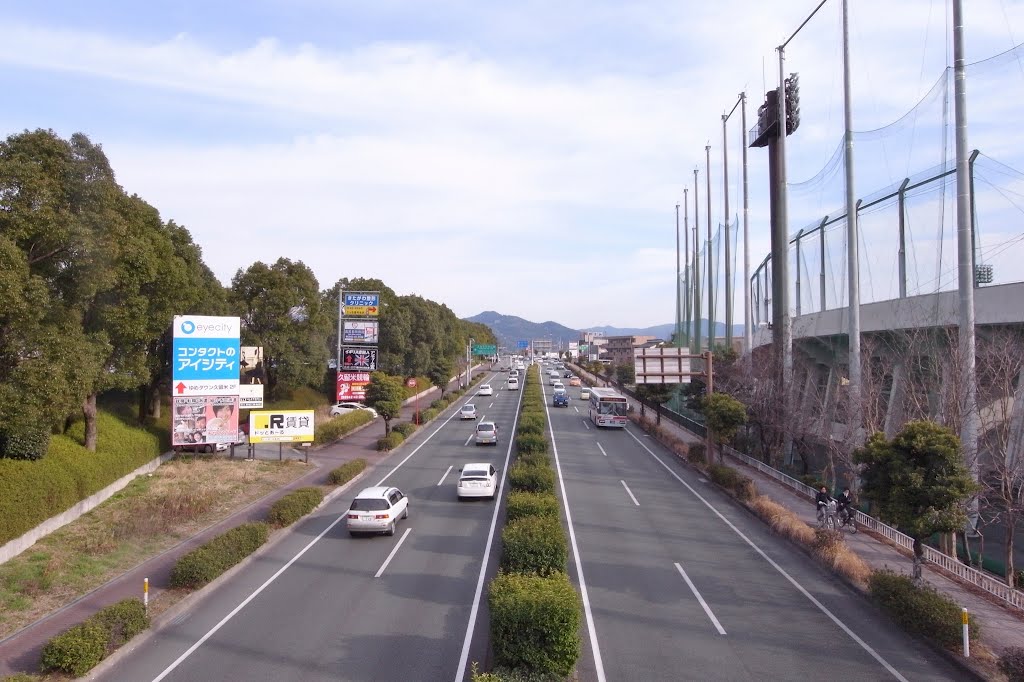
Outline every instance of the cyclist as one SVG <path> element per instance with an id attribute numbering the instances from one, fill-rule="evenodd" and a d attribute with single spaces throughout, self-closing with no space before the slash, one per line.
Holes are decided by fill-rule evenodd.
<path id="1" fill-rule="evenodd" d="M 852 519 L 854 506 L 854 500 L 851 492 L 849 488 L 845 487 L 837 499 L 837 511 L 840 519 L 845 523 Z"/>
<path id="2" fill-rule="evenodd" d="M 820 522 L 823 518 L 827 507 L 832 498 L 829 494 L 826 486 L 822 485 L 816 496 L 816 502 L 817 514 Z"/>

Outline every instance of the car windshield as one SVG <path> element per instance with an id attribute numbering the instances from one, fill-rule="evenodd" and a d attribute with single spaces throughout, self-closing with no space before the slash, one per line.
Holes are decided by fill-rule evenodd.
<path id="1" fill-rule="evenodd" d="M 387 510 L 390 506 L 387 500 L 379 498 L 355 498 L 351 505 L 350 510 L 363 511 L 374 511 Z"/>
<path id="2" fill-rule="evenodd" d="M 487 424 L 482 424 L 478 426 L 478 431 L 483 432 L 490 432 L 494 430 L 494 429 L 493 425 Z"/>

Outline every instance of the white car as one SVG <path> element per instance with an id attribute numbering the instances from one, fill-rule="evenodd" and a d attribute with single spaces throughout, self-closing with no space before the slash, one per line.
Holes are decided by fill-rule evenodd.
<path id="1" fill-rule="evenodd" d="M 509 372 L 509 377 L 512 378 L 517 378 L 519 377 L 519 373 L 518 369 L 514 369 Z"/>
<path id="2" fill-rule="evenodd" d="M 556 392 L 560 389 L 564 392 L 565 388 L 564 384 L 559 380 L 557 380 L 551 383 L 552 387 Z"/>
<path id="3" fill-rule="evenodd" d="M 482 384 L 478 390 L 477 395 L 482 396 L 493 396 L 493 389 L 490 384 Z"/>
<path id="4" fill-rule="evenodd" d="M 358 410 L 367 410 L 372 414 L 373 418 L 377 418 L 378 414 L 375 410 L 361 403 L 355 402 L 339 402 L 330 409 L 330 416 L 337 416 L 349 413 Z"/>
<path id="5" fill-rule="evenodd" d="M 549 385 L 553 386 L 559 383 L 561 383 L 561 379 L 560 375 L 556 372 L 549 372 Z"/>
<path id="6" fill-rule="evenodd" d="M 590 389 L 587 387 L 583 387 L 580 392 L 580 400 L 589 400 L 590 396 Z"/>
<path id="7" fill-rule="evenodd" d="M 483 497 L 494 499 L 497 489 L 497 477 L 495 468 L 487 463 L 471 463 L 465 465 L 460 471 L 460 476 L 457 483 L 457 495 L 460 500 L 464 498 Z"/>
<path id="8" fill-rule="evenodd" d="M 475 405 L 471 404 L 464 404 L 460 410 L 460 419 L 464 420 L 469 419 L 475 420 L 477 417 L 477 413 Z"/>
<path id="9" fill-rule="evenodd" d="M 475 434 L 475 443 L 477 446 L 487 444 L 497 445 L 498 426 L 492 422 L 486 421 L 478 423 Z"/>
<path id="10" fill-rule="evenodd" d="M 381 486 L 362 489 L 352 503 L 347 514 L 347 527 L 352 537 L 363 533 L 383 533 L 394 536 L 398 519 L 409 518 L 408 499 L 398 488 Z"/>
<path id="11" fill-rule="evenodd" d="M 510 377 L 507 381 L 507 390 L 519 390 L 519 383 L 518 379 L 514 377 Z"/>

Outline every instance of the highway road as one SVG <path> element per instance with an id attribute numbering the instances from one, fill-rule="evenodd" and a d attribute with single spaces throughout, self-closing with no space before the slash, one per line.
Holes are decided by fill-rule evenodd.
<path id="1" fill-rule="evenodd" d="M 487 659 L 486 572 L 492 572 L 500 535 L 495 542 L 496 502 L 487 500 L 458 501 L 454 493 L 458 467 L 473 461 L 492 461 L 504 476 L 521 393 L 497 390 L 493 397 L 462 398 L 439 420 L 422 430 L 350 489 L 296 527 L 286 538 L 169 625 L 142 643 L 101 678 L 105 680 L 229 681 L 390 681 L 463 679 L 469 663 Z M 395 485 L 410 497 L 410 519 L 400 522 L 395 536 L 349 537 L 343 515 L 359 489 L 377 484 Z M 456 411 L 465 402 L 475 403 L 481 418 L 497 422 L 501 434 L 499 447 L 476 447 L 472 440 L 476 422 L 458 420 Z M 504 387 L 505 374 L 490 375 L 495 389 Z"/>
<path id="2" fill-rule="evenodd" d="M 962 680 L 965 674 L 891 624 L 878 610 L 805 555 L 767 531 L 764 525 L 636 428 L 598 430 L 587 418 L 586 405 L 578 399 L 579 389 L 569 388 L 572 399 L 568 408 L 552 408 L 549 387 L 544 386 L 557 462 L 571 535 L 573 562 L 571 569 L 585 599 L 584 652 L 579 663 L 580 680 L 811 680 L 828 679 L 887 680 Z"/>

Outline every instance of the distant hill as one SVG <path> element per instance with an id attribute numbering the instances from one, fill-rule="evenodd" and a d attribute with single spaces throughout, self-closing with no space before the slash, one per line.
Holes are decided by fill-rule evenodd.
<path id="1" fill-rule="evenodd" d="M 515 350 L 517 340 L 528 340 L 540 338 L 550 338 L 557 343 L 560 338 L 565 348 L 569 342 L 580 340 L 582 331 L 572 329 L 552 321 L 540 323 L 534 323 L 519 317 L 503 315 L 494 311 L 486 311 L 466 319 L 471 322 L 481 323 L 491 328 L 501 345 Z M 603 332 L 607 336 L 620 336 L 625 335 L 652 336 L 666 340 L 670 340 L 675 328 L 674 322 L 645 328 L 622 328 L 610 326 L 587 327 L 585 331 Z M 726 328 L 724 323 L 715 321 L 716 337 L 724 337 Z M 733 325 L 733 336 L 743 336 L 743 325 Z M 702 330 L 706 330 L 707 320 L 702 320 Z"/>
<path id="2" fill-rule="evenodd" d="M 531 322 L 519 317 L 505 315 L 492 311 L 487 311 L 465 319 L 470 322 L 481 323 L 489 327 L 494 333 L 498 340 L 500 345 L 510 349 L 515 349 L 518 340 L 550 338 L 557 344 L 560 339 L 564 348 L 568 348 L 568 343 L 576 341 L 581 337 L 580 332 L 552 321 L 537 323 Z"/>

